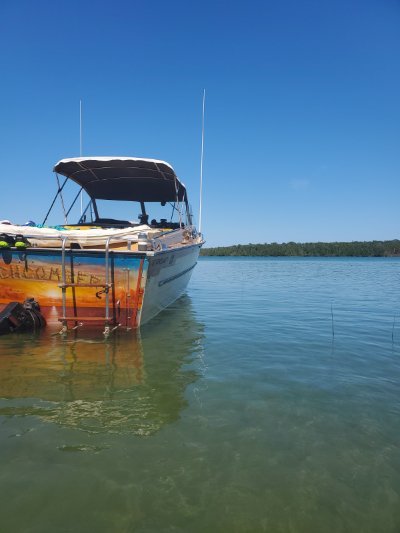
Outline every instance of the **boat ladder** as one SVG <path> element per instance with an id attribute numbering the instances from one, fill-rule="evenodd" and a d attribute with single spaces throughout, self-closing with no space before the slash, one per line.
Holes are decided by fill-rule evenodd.
<path id="1" fill-rule="evenodd" d="M 108 237 L 105 246 L 105 283 L 79 283 L 74 282 L 73 273 L 71 268 L 71 281 L 68 283 L 66 272 L 66 244 L 69 237 L 63 235 L 62 240 L 62 282 L 58 285 L 62 290 L 62 317 L 58 319 L 62 324 L 61 334 L 68 332 L 68 322 L 75 322 L 75 326 L 71 329 L 76 329 L 85 323 L 90 322 L 104 322 L 104 336 L 109 336 L 110 332 L 118 328 L 120 324 L 116 324 L 114 318 L 110 317 L 110 306 L 109 291 L 113 288 L 113 284 L 110 280 L 109 266 L 110 258 L 109 250 L 112 237 Z M 73 292 L 76 287 L 90 287 L 102 289 L 96 294 L 105 293 L 105 317 L 81 316 L 77 316 L 76 311 L 76 305 L 74 305 L 74 315 L 70 316 L 67 315 L 66 292 L 68 288 L 72 288 Z M 111 330 L 111 324 L 113 324 L 113 328 Z"/>

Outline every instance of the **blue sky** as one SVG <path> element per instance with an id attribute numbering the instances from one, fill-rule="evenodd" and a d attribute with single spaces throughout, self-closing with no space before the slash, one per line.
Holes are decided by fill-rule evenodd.
<path id="1" fill-rule="evenodd" d="M 400 0 L 296 0 L 232 2 L 134 1 L 38 1 L 3 0 L 0 5 L 0 98 L 1 114 L 0 129 L 3 199 L 0 217 L 22 223 L 29 219 L 41 222 L 56 189 L 52 166 L 61 158 L 79 156 L 79 99 L 83 99 L 83 155 L 133 155 L 168 160 L 187 186 L 194 210 L 198 212 L 202 89 L 206 88 L 206 113 L 203 227 L 208 246 L 238 243 L 391 239 L 400 237 Z"/>

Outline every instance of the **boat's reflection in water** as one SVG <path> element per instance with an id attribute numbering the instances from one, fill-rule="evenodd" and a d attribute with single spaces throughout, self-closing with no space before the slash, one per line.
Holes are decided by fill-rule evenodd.
<path id="1" fill-rule="evenodd" d="M 203 325 L 196 320 L 189 297 L 185 295 L 143 328 L 140 333 L 119 331 L 105 341 L 98 335 L 80 328 L 78 335 L 70 332 L 66 339 L 46 331 L 37 336 L 15 335 L 0 338 L 0 416 L 32 415 L 43 420 L 93 433 L 131 433 L 139 435 L 150 435 L 165 425 L 179 418 L 181 410 L 185 407 L 185 388 L 198 378 L 195 360 L 201 356 L 203 339 Z"/>

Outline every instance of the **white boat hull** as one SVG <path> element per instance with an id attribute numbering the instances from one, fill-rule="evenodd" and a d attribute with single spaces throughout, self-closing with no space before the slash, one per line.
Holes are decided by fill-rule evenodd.
<path id="1" fill-rule="evenodd" d="M 200 244 L 178 249 L 165 251 L 148 258 L 147 277 L 141 314 L 140 323 L 142 325 L 149 321 L 161 311 L 167 307 L 184 293 L 189 282 L 195 266 L 197 262 L 201 246 Z"/>

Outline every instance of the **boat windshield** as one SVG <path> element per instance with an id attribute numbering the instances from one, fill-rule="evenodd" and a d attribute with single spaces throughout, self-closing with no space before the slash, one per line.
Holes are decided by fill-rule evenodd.
<path id="1" fill-rule="evenodd" d="M 162 228 L 171 227 L 178 227 L 180 222 L 179 211 L 175 209 L 174 204 L 168 202 L 163 205 L 157 202 L 147 202 L 144 207 L 145 211 L 143 214 L 140 202 L 124 201 L 95 200 L 98 214 L 98 218 L 96 218 L 94 209 L 89 206 L 85 213 L 85 219 L 80 222 L 89 223 L 125 226 L 128 225 L 136 225 L 147 224 L 153 227 L 158 227 Z M 181 218 L 182 223 L 186 222 L 186 216 L 184 220 L 182 212 Z M 180 204 L 181 212 L 184 205 Z"/>

